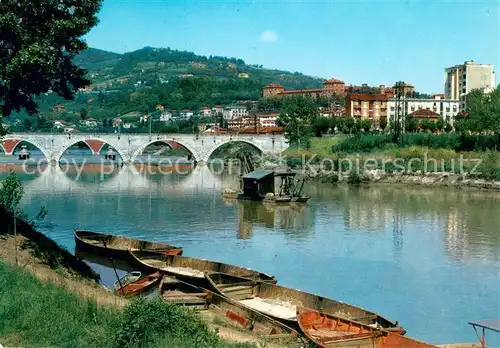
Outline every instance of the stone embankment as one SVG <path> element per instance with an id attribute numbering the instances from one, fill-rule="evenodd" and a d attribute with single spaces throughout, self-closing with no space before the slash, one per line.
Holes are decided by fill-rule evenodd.
<path id="1" fill-rule="evenodd" d="M 390 173 L 379 170 L 368 170 L 361 171 L 355 175 L 360 183 L 374 183 L 397 184 L 434 187 L 452 187 L 456 188 L 467 187 L 486 189 L 500 190 L 500 181 L 489 180 L 473 177 L 467 174 L 458 174 L 447 172 L 430 172 L 424 173 L 417 171 L 412 173 L 396 172 Z M 312 166 L 302 171 L 310 181 L 326 183 L 352 183 L 353 176 L 350 172 L 346 172 L 322 171 L 318 168 Z"/>

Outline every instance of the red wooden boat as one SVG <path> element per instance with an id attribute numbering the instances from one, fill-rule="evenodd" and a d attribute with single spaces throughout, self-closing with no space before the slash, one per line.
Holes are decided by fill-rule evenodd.
<path id="1" fill-rule="evenodd" d="M 422 342 L 390 332 L 386 330 L 377 328 L 351 320 L 327 314 L 311 309 L 303 307 L 297 307 L 297 319 L 300 329 L 306 337 L 320 347 L 325 348 L 393 348 L 438 348 L 437 346 Z"/>
<path id="2" fill-rule="evenodd" d="M 156 286 L 161 280 L 163 275 L 159 271 L 149 275 L 132 282 L 127 283 L 121 287 L 117 286 L 116 292 L 121 295 L 125 297 L 132 297 L 144 292 L 149 289 Z"/>

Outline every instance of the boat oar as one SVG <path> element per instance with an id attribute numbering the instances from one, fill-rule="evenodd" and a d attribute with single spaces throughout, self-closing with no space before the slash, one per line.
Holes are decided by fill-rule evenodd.
<path id="1" fill-rule="evenodd" d="M 124 290 L 119 277 L 117 273 L 116 268 L 114 264 L 113 258 L 110 256 L 109 258 L 113 267 L 115 275 L 116 275 L 118 282 L 120 286 L 120 291 L 121 289 L 122 294 L 124 294 Z M 105 238 L 102 238 L 103 243 L 105 248 L 107 249 L 106 241 Z"/>

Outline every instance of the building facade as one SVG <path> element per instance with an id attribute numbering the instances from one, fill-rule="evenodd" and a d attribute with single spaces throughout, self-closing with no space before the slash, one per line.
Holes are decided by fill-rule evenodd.
<path id="1" fill-rule="evenodd" d="M 387 105 L 390 94 L 349 94 L 346 96 L 345 107 L 345 115 L 354 117 L 360 120 L 364 120 L 366 119 L 370 120 L 375 128 L 378 128 L 382 119 L 387 120 L 388 114 Z"/>
<path id="2" fill-rule="evenodd" d="M 346 86 L 343 81 L 332 78 L 324 82 L 322 88 L 303 89 L 297 90 L 287 90 L 282 86 L 275 83 L 271 83 L 263 87 L 263 98 L 279 98 L 288 96 L 293 95 L 299 95 L 308 96 L 314 98 L 329 98 L 335 96 L 345 96 L 346 90 Z"/>
<path id="3" fill-rule="evenodd" d="M 248 115 L 248 112 L 246 107 L 241 105 L 233 105 L 224 108 L 223 115 L 224 119 L 229 120 L 231 120 L 235 118 L 243 117 Z"/>
<path id="4" fill-rule="evenodd" d="M 495 74 L 493 65 L 489 64 L 475 64 L 473 60 L 457 65 L 445 69 L 445 98 L 449 99 L 462 101 L 461 109 L 465 109 L 465 96 L 471 91 L 475 89 L 479 89 L 487 93 L 491 91 L 495 86 Z"/>
<path id="5" fill-rule="evenodd" d="M 456 115 L 460 112 L 460 100 L 445 99 L 443 94 L 437 94 L 432 97 L 434 98 L 428 99 L 405 98 L 402 100 L 404 111 L 403 115 L 409 115 L 419 110 L 430 110 L 439 115 L 446 121 L 452 124 Z M 396 98 L 390 98 L 387 102 L 389 120 L 394 121 L 396 113 Z"/>

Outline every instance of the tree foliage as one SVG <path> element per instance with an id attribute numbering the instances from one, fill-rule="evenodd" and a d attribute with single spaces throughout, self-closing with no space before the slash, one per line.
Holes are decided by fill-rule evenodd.
<path id="1" fill-rule="evenodd" d="M 310 143 L 310 138 L 313 134 L 312 129 L 312 124 L 319 116 L 319 112 L 316 103 L 312 98 L 298 95 L 296 96 L 287 97 L 283 102 L 277 122 L 278 125 L 284 128 L 286 140 L 287 139 L 291 145 L 303 145 L 308 147 Z"/>
<path id="2" fill-rule="evenodd" d="M 455 128 L 460 132 L 470 131 L 474 132 L 491 131 L 496 133 L 500 133 L 500 85 L 490 93 L 487 94 L 480 90 L 474 90 L 469 93 L 466 98 L 466 112 L 458 115 L 457 118 Z"/>
<path id="3" fill-rule="evenodd" d="M 72 99 L 76 90 L 90 83 L 85 77 L 86 71 L 76 66 L 71 60 L 80 52 L 88 47 L 81 38 L 98 22 L 96 15 L 101 5 L 101 0 L 64 0 L 60 1 L 48 0 L 32 1 L 1 0 L 0 5 L 0 105 L 2 115 L 7 116 L 14 110 L 18 111 L 24 109 L 30 114 L 35 114 L 38 108 L 34 97 L 51 90 L 66 99 Z"/>
<path id="4" fill-rule="evenodd" d="M 18 176 L 17 176 L 12 170 L 5 180 L 1 183 L 0 192 L 0 202 L 5 208 L 8 212 L 14 213 L 17 211 L 20 201 L 24 193 L 24 189 L 22 184 Z"/>

